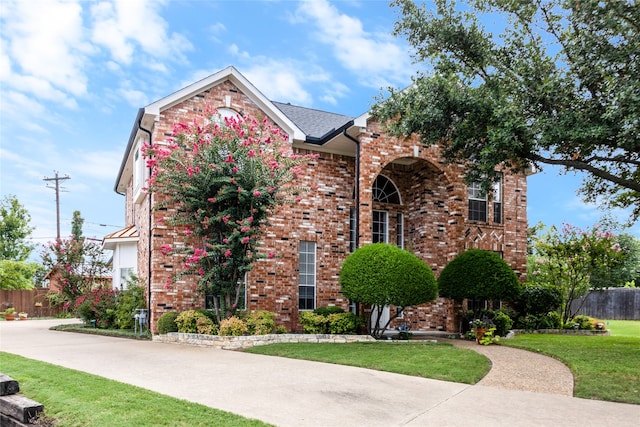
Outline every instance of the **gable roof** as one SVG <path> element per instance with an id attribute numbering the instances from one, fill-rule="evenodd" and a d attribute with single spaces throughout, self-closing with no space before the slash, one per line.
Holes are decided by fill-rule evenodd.
<path id="1" fill-rule="evenodd" d="M 288 103 L 273 102 L 273 104 L 283 112 L 298 127 L 306 134 L 305 142 L 313 144 L 322 144 L 337 134 L 342 132 L 344 128 L 352 125 L 354 118 L 339 114 L 327 112 L 309 108 L 292 105 Z"/>
<path id="2" fill-rule="evenodd" d="M 297 141 L 314 145 L 323 145 L 334 139 L 354 124 L 354 119 L 348 116 L 271 101 L 267 98 L 233 66 L 229 66 L 201 80 L 187 86 L 140 109 L 133 126 L 118 174 L 114 188 L 117 193 L 124 194 L 127 183 L 123 178 L 128 178 L 132 171 L 132 151 L 140 134 L 148 134 L 147 129 L 152 129 L 155 121 L 159 118 L 161 112 L 219 84 L 229 80 L 248 97 L 269 117 L 288 134 L 292 142 Z"/>

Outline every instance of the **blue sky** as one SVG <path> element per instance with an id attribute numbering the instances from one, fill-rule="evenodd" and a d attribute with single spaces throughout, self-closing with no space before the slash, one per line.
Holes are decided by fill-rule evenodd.
<path id="1" fill-rule="evenodd" d="M 57 171 L 72 178 L 61 183 L 61 236 L 70 234 L 72 212 L 78 209 L 85 220 L 84 235 L 99 238 L 124 226 L 124 198 L 112 190 L 137 109 L 232 64 L 270 99 L 355 116 L 368 110 L 383 87 L 408 85 L 415 70 L 406 42 L 390 35 L 397 14 L 384 0 L 336 1 L 161 1 L 139 0 L 103 1 L 0 1 L 0 196 L 14 194 L 31 214 L 34 240 L 39 244 L 54 239 L 56 234 L 55 192 L 42 180 Z M 594 225 L 603 214 L 596 206 L 582 203 L 576 193 L 580 179 L 573 175 L 559 175 L 553 168 L 529 178 L 529 223 L 561 224 L 565 222 L 584 227 Z M 640 227 L 637 223 L 631 233 L 640 236 Z M 614 211 L 613 215 L 626 219 L 626 214 Z"/>

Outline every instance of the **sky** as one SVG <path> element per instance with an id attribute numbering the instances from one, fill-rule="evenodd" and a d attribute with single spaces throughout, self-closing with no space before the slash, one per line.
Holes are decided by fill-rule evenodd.
<path id="1" fill-rule="evenodd" d="M 352 116 L 367 112 L 385 87 L 405 88 L 418 67 L 412 61 L 407 42 L 390 34 L 398 17 L 386 0 L 300 1 L 117 0 L 113 1 L 0 0 L 0 197 L 14 194 L 31 216 L 32 240 L 41 245 L 56 238 L 56 199 L 52 181 L 43 181 L 56 175 L 70 177 L 60 183 L 60 236 L 69 237 L 73 212 L 79 210 L 84 220 L 83 235 L 98 239 L 124 226 L 124 196 L 115 193 L 114 184 L 138 109 L 232 64 L 269 99 Z M 559 169 L 549 168 L 528 179 L 528 217 L 530 226 L 540 221 L 548 225 L 567 223 L 588 228 L 597 223 L 604 212 L 594 205 L 583 204 L 576 192 L 580 182 L 580 176 L 559 174 Z M 612 211 L 612 216 L 626 220 L 626 212 Z M 640 223 L 627 231 L 640 237 Z"/>

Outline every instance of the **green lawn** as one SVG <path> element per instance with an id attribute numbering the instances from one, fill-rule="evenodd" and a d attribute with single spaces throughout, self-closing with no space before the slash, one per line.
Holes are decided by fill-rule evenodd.
<path id="1" fill-rule="evenodd" d="M 318 361 L 353 366 L 441 380 L 472 384 L 476 383 L 490 371 L 490 363 L 487 358 L 471 350 L 456 347 L 447 343 L 411 342 L 371 342 L 367 343 L 334 344 L 330 343 L 284 343 L 253 347 L 244 351 L 258 354 L 278 356 Z"/>
<path id="2" fill-rule="evenodd" d="M 0 371 L 18 381 L 22 394 L 44 405 L 46 417 L 55 420 L 57 427 L 75 427 L 88 426 L 97 427 L 130 426 L 154 427 L 159 426 L 229 426 L 233 427 L 256 426 L 268 426 L 268 424 L 197 404 L 174 398 L 123 383 L 2 352 L 0 356 Z"/>
<path id="3" fill-rule="evenodd" d="M 640 321 L 611 320 L 606 321 L 606 327 L 610 330 L 611 336 L 622 336 L 640 338 Z"/>
<path id="4" fill-rule="evenodd" d="M 546 354 L 562 361 L 572 370 L 575 382 L 574 396 L 584 398 L 636 404 L 640 404 L 640 321 L 609 321 L 608 327 L 611 331 L 611 336 L 575 336 L 542 334 L 520 335 L 513 339 L 500 341 L 506 345 Z"/>

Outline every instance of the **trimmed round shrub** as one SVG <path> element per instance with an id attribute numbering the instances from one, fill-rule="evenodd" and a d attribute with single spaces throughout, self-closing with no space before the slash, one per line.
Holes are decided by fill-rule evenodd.
<path id="1" fill-rule="evenodd" d="M 275 319 L 276 315 L 272 312 L 264 310 L 256 310 L 248 315 L 245 319 L 246 324 L 248 329 L 248 333 L 252 335 L 264 335 L 273 333 L 275 329 Z"/>
<path id="2" fill-rule="evenodd" d="M 209 317 L 204 316 L 196 319 L 196 332 L 199 334 L 212 335 L 216 335 L 218 332 L 218 328 Z"/>
<path id="3" fill-rule="evenodd" d="M 329 321 L 328 317 L 309 311 L 303 311 L 305 312 L 300 312 L 298 321 L 302 325 L 304 333 L 313 334 L 323 334 L 327 333 L 327 325 Z"/>
<path id="4" fill-rule="evenodd" d="M 240 336 L 246 334 L 248 330 L 246 323 L 237 317 L 233 316 L 227 319 L 223 319 L 220 323 L 219 328 L 219 335 L 226 336 Z"/>
<path id="5" fill-rule="evenodd" d="M 159 318 L 157 322 L 157 329 L 159 334 L 166 334 L 170 332 L 178 332 L 178 326 L 176 322 L 176 318 L 180 314 L 176 312 L 167 312 L 162 314 Z"/>
<path id="6" fill-rule="evenodd" d="M 466 298 L 475 299 L 485 299 L 489 300 L 496 299 L 512 301 L 518 297 L 521 291 L 521 286 L 513 269 L 496 253 L 484 250 L 472 249 L 459 255 L 445 266 L 438 279 L 438 287 L 441 296 L 460 301 Z"/>
<path id="7" fill-rule="evenodd" d="M 363 326 L 364 322 L 361 318 L 350 312 L 344 312 L 340 313 L 333 313 L 326 316 L 328 320 L 328 332 L 331 334 L 356 334 L 360 326 Z"/>
<path id="8" fill-rule="evenodd" d="M 436 299 L 438 291 L 436 281 L 432 270 L 421 260 L 417 256 L 395 246 L 382 243 L 374 243 L 359 248 L 346 258 L 341 269 L 339 278 L 342 294 L 350 300 L 360 303 L 382 306 L 387 305 L 393 305 L 405 307 L 418 305 Z"/>

